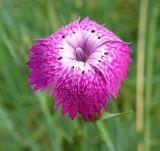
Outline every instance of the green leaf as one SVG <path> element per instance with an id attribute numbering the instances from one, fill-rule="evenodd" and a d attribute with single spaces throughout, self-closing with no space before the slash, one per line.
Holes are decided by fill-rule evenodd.
<path id="1" fill-rule="evenodd" d="M 103 116 L 99 119 L 101 120 L 104 120 L 117 117 L 122 116 L 126 114 L 132 113 L 134 111 L 131 110 L 126 112 L 120 113 L 107 113 Z"/>

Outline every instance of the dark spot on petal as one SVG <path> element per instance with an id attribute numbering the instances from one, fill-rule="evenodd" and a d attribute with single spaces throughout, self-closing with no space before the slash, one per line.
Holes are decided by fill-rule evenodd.
<path id="1" fill-rule="evenodd" d="M 58 59 L 59 60 L 63 59 L 62 58 L 61 55 Z"/>
<path id="2" fill-rule="evenodd" d="M 65 38 L 65 35 L 63 35 L 62 38 Z"/>
<path id="3" fill-rule="evenodd" d="M 102 59 L 105 57 L 102 55 L 101 58 Z"/>
<path id="4" fill-rule="evenodd" d="M 64 49 L 62 46 L 60 49 Z"/>
<path id="5" fill-rule="evenodd" d="M 94 33 L 95 31 L 96 30 L 91 30 L 91 33 Z"/>
<path id="6" fill-rule="evenodd" d="M 108 52 L 103 53 L 106 55 L 108 55 Z"/>
<path id="7" fill-rule="evenodd" d="M 73 31 L 73 34 L 75 34 L 75 31 Z"/>
<path id="8" fill-rule="evenodd" d="M 101 60 L 97 60 L 100 62 L 101 62 Z"/>
<path id="9" fill-rule="evenodd" d="M 97 69 L 94 69 L 95 73 L 98 73 Z"/>
<path id="10" fill-rule="evenodd" d="M 72 66 L 71 69 L 74 69 L 74 66 Z"/>
<path id="11" fill-rule="evenodd" d="M 82 74 L 84 74 L 84 71 L 82 71 Z"/>
<path id="12" fill-rule="evenodd" d="M 100 37 L 99 35 L 98 39 L 102 38 Z"/>

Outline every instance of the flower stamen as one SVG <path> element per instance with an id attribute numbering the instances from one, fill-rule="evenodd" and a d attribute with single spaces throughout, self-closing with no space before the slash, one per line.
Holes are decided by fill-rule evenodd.
<path id="1" fill-rule="evenodd" d="M 84 62 L 86 60 L 84 52 L 82 48 L 78 47 L 77 49 L 76 47 L 76 57 L 77 61 L 81 61 Z"/>

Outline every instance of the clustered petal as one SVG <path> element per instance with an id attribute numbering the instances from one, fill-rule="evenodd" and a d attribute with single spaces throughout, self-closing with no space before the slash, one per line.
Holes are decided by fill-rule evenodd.
<path id="1" fill-rule="evenodd" d="M 37 39 L 35 43 L 30 50 L 32 53 L 29 57 L 30 59 L 27 63 L 32 70 L 29 74 L 29 84 L 34 86 L 32 91 L 44 90 L 52 85 L 54 85 L 50 93 L 51 97 L 54 93 L 56 96 L 56 98 L 54 107 L 57 108 L 61 103 L 62 107 L 62 117 L 67 111 L 71 119 L 74 119 L 79 112 L 86 122 L 90 117 L 93 121 L 96 115 L 100 116 L 103 108 L 107 111 L 107 101 L 113 97 L 116 97 L 119 91 L 121 85 L 123 81 L 127 76 L 128 64 L 131 60 L 129 54 L 131 50 L 126 42 L 123 41 L 110 31 L 103 26 L 96 23 L 92 21 L 88 18 L 84 18 L 81 22 L 77 20 L 66 26 L 62 28 L 57 32 L 53 34 L 49 37 L 44 39 Z"/>

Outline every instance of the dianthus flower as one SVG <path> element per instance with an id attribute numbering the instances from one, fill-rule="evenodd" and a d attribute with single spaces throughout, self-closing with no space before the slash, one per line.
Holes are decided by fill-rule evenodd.
<path id="1" fill-rule="evenodd" d="M 53 85 L 50 95 L 56 94 L 56 98 L 54 106 L 55 110 L 61 103 L 62 107 L 62 117 L 67 111 L 71 119 L 74 119 L 79 112 L 85 121 L 89 119 L 95 120 L 95 115 L 101 116 L 103 107 L 107 112 L 107 101 L 113 97 L 116 97 L 119 91 L 121 85 L 123 81 L 127 76 L 128 64 L 131 60 L 129 54 L 131 50 L 126 42 L 123 41 L 110 31 L 103 26 L 96 23 L 92 21 L 88 18 L 85 18 L 80 22 L 77 20 L 62 28 L 58 31 L 47 38 L 41 39 L 37 39 L 35 43 L 30 50 L 32 53 L 29 57 L 30 59 L 27 64 L 32 70 L 29 74 L 29 84 L 34 86 L 32 91 L 44 90 L 50 86 Z"/>

